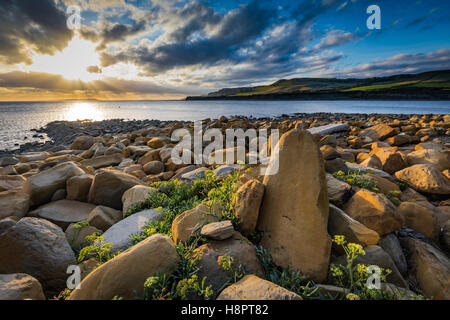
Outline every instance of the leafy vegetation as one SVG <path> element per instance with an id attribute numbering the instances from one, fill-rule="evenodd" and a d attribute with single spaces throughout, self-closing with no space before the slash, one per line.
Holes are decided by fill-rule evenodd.
<path id="1" fill-rule="evenodd" d="M 115 257 L 119 253 L 115 254 L 112 253 L 112 244 L 104 243 L 104 239 L 99 233 L 95 233 L 91 235 L 85 237 L 89 244 L 89 245 L 83 248 L 80 252 L 78 258 L 78 262 L 80 263 L 88 258 L 94 257 L 99 264 L 101 264 Z"/>
<path id="2" fill-rule="evenodd" d="M 375 181 L 371 179 L 364 176 L 367 172 L 357 171 L 350 171 L 346 173 L 343 172 L 343 171 L 339 171 L 334 173 L 333 174 L 334 177 L 353 186 L 357 186 L 357 187 L 366 189 L 374 192 L 378 192 L 380 191 Z"/>
<path id="3" fill-rule="evenodd" d="M 219 178 L 213 171 L 205 171 L 205 178 L 195 180 L 190 183 L 183 183 L 177 180 L 158 182 L 152 184 L 158 191 L 149 194 L 148 198 L 142 203 L 131 208 L 126 212 L 126 216 L 148 208 L 153 208 L 161 212 L 163 216 L 163 220 L 156 222 L 149 222 L 139 234 L 135 234 L 130 237 L 133 245 L 156 233 L 161 233 L 171 236 L 171 227 L 175 218 L 184 211 L 192 209 L 201 203 L 205 203 L 209 206 L 216 204 L 221 208 L 222 220 L 228 219 L 236 223 L 233 201 L 237 190 L 237 183 L 239 175 L 239 170 L 223 179 Z"/>
<path id="4" fill-rule="evenodd" d="M 165 274 L 161 274 L 148 278 L 144 284 L 144 295 L 142 298 L 146 300 L 174 300 L 172 299 L 184 300 L 195 297 L 201 297 L 208 300 L 213 294 L 211 286 L 206 286 L 206 276 L 200 281 L 197 274 L 199 270 L 197 266 L 199 259 L 196 248 L 202 239 L 198 237 L 191 244 L 180 243 L 175 247 L 180 258 L 177 268 L 173 274 L 169 275 Z"/>

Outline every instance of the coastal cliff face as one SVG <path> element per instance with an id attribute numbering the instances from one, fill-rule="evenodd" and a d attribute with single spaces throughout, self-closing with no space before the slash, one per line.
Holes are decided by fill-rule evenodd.
<path id="1" fill-rule="evenodd" d="M 205 160 L 181 164 L 172 157 L 178 142 L 171 137 L 177 129 L 185 129 L 191 134 L 195 131 L 194 122 L 158 121 L 133 123 L 117 122 L 58 122 L 41 129 L 54 141 L 0 158 L 0 299 L 134 299 L 139 297 L 147 299 L 283 299 L 292 300 L 333 297 L 340 299 L 398 299 L 421 298 L 450 299 L 450 115 L 422 115 L 295 114 L 261 119 L 239 117 L 202 120 L 202 128 L 225 133 L 227 129 L 266 130 L 270 136 L 268 162 L 255 164 L 239 163 L 211 164 Z M 370 291 L 365 284 L 369 275 L 367 268 L 372 265 L 380 267 L 383 282 L 379 288 Z M 68 267 L 80 273 L 81 289 L 67 288 Z M 249 140 L 242 149 L 246 160 L 253 156 Z M 220 158 L 227 150 L 216 150 L 208 156 Z M 278 144 L 270 145 L 277 133 L 280 138 Z M 231 155 L 242 151 L 237 147 L 229 150 Z"/>

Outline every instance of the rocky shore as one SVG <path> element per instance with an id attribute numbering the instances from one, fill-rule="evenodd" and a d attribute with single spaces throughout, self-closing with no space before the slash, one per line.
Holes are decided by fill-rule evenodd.
<path id="1" fill-rule="evenodd" d="M 53 122 L 35 132 L 46 135 L 52 140 L 42 144 L 26 145 L 0 155 L 0 299 L 216 299 L 229 300 L 252 299 L 450 299 L 450 115 L 337 114 L 317 113 L 286 115 L 274 118 L 223 117 L 202 120 L 202 129 L 267 129 L 269 133 L 279 132 L 278 153 L 272 150 L 267 170 L 276 165 L 279 169 L 272 175 L 262 175 L 262 165 L 205 163 L 197 164 L 180 164 L 172 159 L 172 151 L 177 142 L 170 139 L 174 130 L 184 128 L 193 133 L 193 122 L 147 120 L 141 121 L 112 120 L 97 122 Z M 370 266 L 378 266 L 381 283 L 375 288 L 366 287 L 371 275 Z M 80 273 L 81 285 L 76 289 L 69 270 Z M 214 154 L 225 155 L 226 150 L 215 150 Z M 252 155 L 247 143 L 246 155 Z M 240 152 L 234 147 L 232 154 Z"/>

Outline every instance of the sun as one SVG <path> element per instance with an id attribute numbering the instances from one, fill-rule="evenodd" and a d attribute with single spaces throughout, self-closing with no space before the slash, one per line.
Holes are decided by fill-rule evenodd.
<path id="1" fill-rule="evenodd" d="M 62 75 L 65 79 L 73 80 L 90 81 L 99 79 L 102 75 L 98 73 L 89 73 L 86 69 L 90 66 L 100 66 L 100 61 L 99 56 L 95 49 L 96 44 L 82 39 L 77 35 L 69 42 L 68 46 L 61 51 L 54 54 L 53 56 L 37 54 L 33 56 L 33 64 L 27 68 L 27 71 L 42 72 Z"/>
<path id="2" fill-rule="evenodd" d="M 90 103 L 75 103 L 70 105 L 68 109 L 63 113 L 63 119 L 67 121 L 88 120 L 98 121 L 103 120 L 104 117 L 103 113 Z"/>

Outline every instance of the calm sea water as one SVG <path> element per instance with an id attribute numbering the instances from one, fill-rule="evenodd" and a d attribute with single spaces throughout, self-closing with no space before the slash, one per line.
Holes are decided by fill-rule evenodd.
<path id="1" fill-rule="evenodd" d="M 71 121 L 85 119 L 100 120 L 120 118 L 130 120 L 136 119 L 183 120 L 198 120 L 206 118 L 217 118 L 221 116 L 241 115 L 258 117 L 269 116 L 275 116 L 300 112 L 309 113 L 320 112 L 365 113 L 427 114 L 450 114 L 450 101 L 60 101 L 58 102 L 0 102 L 0 150 L 14 148 L 14 144 L 40 140 L 31 138 L 33 133 L 29 130 L 39 128 L 52 121 L 61 120 L 67 120 Z M 29 137 L 25 141 L 24 137 Z"/>

